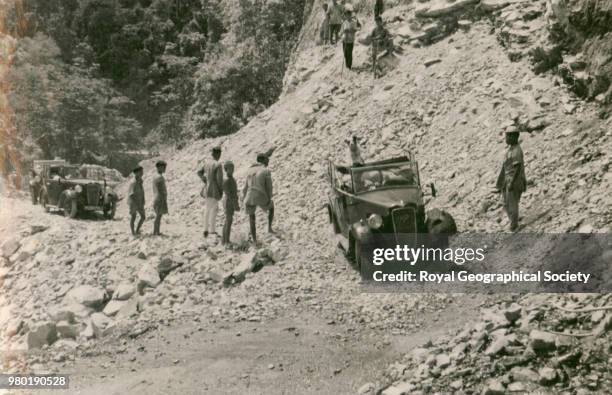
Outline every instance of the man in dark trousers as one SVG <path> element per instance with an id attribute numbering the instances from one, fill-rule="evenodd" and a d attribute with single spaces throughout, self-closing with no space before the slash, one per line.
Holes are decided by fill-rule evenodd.
<path id="1" fill-rule="evenodd" d="M 42 183 L 41 177 L 37 174 L 35 170 L 31 170 L 30 175 L 29 183 L 32 202 L 33 205 L 37 205 L 39 203 L 41 191 Z"/>
<path id="2" fill-rule="evenodd" d="M 243 189 L 243 194 L 245 209 L 249 217 L 251 235 L 254 243 L 257 244 L 256 229 L 256 210 L 258 206 L 263 210 L 268 212 L 268 232 L 273 234 L 272 224 L 274 216 L 274 204 L 272 199 L 273 193 L 272 178 L 270 170 L 268 169 L 269 157 L 264 154 L 257 154 L 257 164 L 252 165 L 249 171 L 245 185 Z"/>
<path id="3" fill-rule="evenodd" d="M 222 152 L 221 147 L 216 146 L 212 150 L 212 160 L 206 161 L 203 167 L 198 173 L 205 185 L 202 194 L 205 199 L 205 212 L 204 237 L 208 236 L 210 231 L 216 235 L 216 219 L 218 211 L 218 206 L 223 194 L 223 171 L 222 166 L 219 161 Z"/>
<path id="4" fill-rule="evenodd" d="M 341 28 L 342 39 L 343 43 L 343 51 L 345 60 L 345 64 L 348 69 L 352 69 L 352 56 L 356 32 L 361 28 L 361 24 L 352 14 L 352 7 L 350 4 L 346 6 L 346 16 Z"/>
<path id="5" fill-rule="evenodd" d="M 511 126 L 505 129 L 505 138 L 508 148 L 497 180 L 496 187 L 501 193 L 503 198 L 505 211 L 510 221 L 510 229 L 513 233 L 519 229 L 519 204 L 522 193 L 526 190 L 527 180 L 526 182 L 523 152 L 519 143 L 519 131 L 515 126 Z"/>
<path id="6" fill-rule="evenodd" d="M 133 170 L 134 180 L 129 184 L 128 199 L 128 203 L 130 215 L 130 226 L 131 234 L 135 236 L 139 234 L 142 226 L 145 220 L 145 194 L 143 184 L 143 166 L 138 166 Z M 141 217 L 136 228 L 134 226 L 137 214 Z"/>
<path id="7" fill-rule="evenodd" d="M 374 10 L 374 14 L 375 18 L 381 16 L 384 11 L 384 7 L 383 0 L 377 0 L 375 1 Z"/>
<path id="8" fill-rule="evenodd" d="M 336 0 L 332 0 L 328 10 L 329 13 L 330 39 L 331 44 L 335 44 L 338 40 L 341 27 L 342 23 L 343 13 L 343 8 Z"/>
<path id="9" fill-rule="evenodd" d="M 223 183 L 223 190 L 225 198 L 224 203 L 225 220 L 222 237 L 222 244 L 226 245 L 230 244 L 231 227 L 233 222 L 234 213 L 240 210 L 239 203 L 238 189 L 236 181 L 233 176 L 234 168 L 233 162 L 227 161 L 224 165 L 224 169 L 227 176 Z"/>
<path id="10" fill-rule="evenodd" d="M 372 67 L 374 78 L 378 78 L 379 76 L 377 61 L 378 61 L 378 55 L 384 51 L 392 49 L 392 42 L 391 37 L 389 33 L 386 29 L 383 22 L 382 18 L 378 15 L 375 19 L 376 26 L 375 27 L 371 34 L 372 40 Z"/>
<path id="11" fill-rule="evenodd" d="M 161 220 L 163 215 L 168 214 L 167 195 L 166 183 L 163 174 L 165 173 L 167 165 L 165 161 L 161 160 L 156 163 L 156 168 L 158 173 L 153 180 L 153 187 L 154 199 L 153 206 L 155 214 L 154 227 L 153 235 L 161 235 L 160 230 Z"/>

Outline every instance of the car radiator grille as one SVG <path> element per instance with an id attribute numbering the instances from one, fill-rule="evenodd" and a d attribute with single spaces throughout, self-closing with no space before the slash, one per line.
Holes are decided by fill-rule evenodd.
<path id="1" fill-rule="evenodd" d="M 399 209 L 392 210 L 392 218 L 397 244 L 412 243 L 416 243 L 417 232 L 416 219 L 416 210 L 413 208 L 403 208 Z"/>
<path id="2" fill-rule="evenodd" d="M 87 204 L 91 206 L 98 206 L 100 201 L 100 189 L 98 185 L 92 184 L 91 185 L 87 185 Z"/>

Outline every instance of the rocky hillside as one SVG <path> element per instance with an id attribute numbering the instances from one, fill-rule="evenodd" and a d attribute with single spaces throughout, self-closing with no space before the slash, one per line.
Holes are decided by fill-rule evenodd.
<path id="1" fill-rule="evenodd" d="M 343 69 L 341 49 L 313 45 L 308 30 L 304 31 L 280 100 L 232 136 L 195 142 L 179 150 L 166 150 L 170 213 L 162 227 L 165 237 L 128 237 L 127 209 L 123 203 L 115 221 L 105 222 L 91 218 L 77 222 L 32 210 L 22 201 L 10 201 L 1 207 L 3 250 L 1 266 L 0 326 L 3 349 L 12 350 L 3 362 L 7 370 L 46 368 L 53 358 L 61 362 L 106 336 L 135 336 L 177 320 L 198 317 L 222 321 L 265 321 L 282 314 L 312 311 L 335 323 L 378 331 L 382 335 L 407 335 L 423 324 L 423 316 L 451 303 L 447 295 L 393 295 L 361 293 L 356 275 L 337 253 L 328 228 L 325 210 L 327 160 L 346 161 L 345 138 L 352 133 L 361 136 L 366 159 L 381 159 L 413 150 L 418 158 L 423 182 L 434 182 L 440 195 L 429 204 L 452 212 L 462 232 L 499 232 L 509 228 L 498 196 L 491 193 L 505 148 L 501 126 L 518 117 L 529 185 L 521 204 L 524 232 L 609 232 L 612 223 L 611 120 L 605 118 L 600 104 L 581 100 L 552 70 L 536 75 L 530 52 L 550 41 L 545 1 L 495 0 L 438 0 L 426 2 L 389 2 L 384 18 L 402 52 L 385 61 L 386 75 L 374 81 L 368 67 L 369 47 L 355 45 L 355 71 Z M 236 251 L 229 251 L 202 237 L 203 207 L 197 170 L 214 145 L 223 145 L 223 159 L 235 161 L 240 186 L 257 153 L 274 148 L 271 165 L 275 186 L 277 235 L 267 235 L 262 248 L 256 250 L 246 244 L 247 225 L 243 214 L 238 215 L 235 231 Z M 463 382 L 459 389 L 478 391 L 487 379 L 503 373 L 493 368 Z M 368 7 L 358 7 L 364 34 L 373 27 Z M 313 34 L 321 5 L 316 0 L 306 28 Z M 20 350 L 49 346 L 54 350 L 24 357 Z M 146 184 L 153 178 L 153 161 L 144 162 Z M 453 344 L 447 342 L 438 347 L 447 351 Z M 145 223 L 145 232 L 150 232 L 151 222 Z M 260 213 L 260 233 L 265 234 Z M 401 381 L 404 373 L 391 377 Z M 476 335 L 468 330 L 463 338 Z"/>

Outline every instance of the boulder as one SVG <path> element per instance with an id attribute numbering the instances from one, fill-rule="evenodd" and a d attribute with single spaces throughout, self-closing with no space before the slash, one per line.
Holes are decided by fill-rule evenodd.
<path id="1" fill-rule="evenodd" d="M 104 314 L 110 317 L 115 316 L 128 301 L 124 300 L 117 300 L 113 299 L 107 304 L 103 310 Z"/>
<path id="2" fill-rule="evenodd" d="M 19 332 L 22 328 L 24 326 L 24 322 L 20 319 L 10 320 L 5 331 L 5 334 L 7 338 L 13 337 L 14 336 L 19 333 Z"/>
<path id="3" fill-rule="evenodd" d="M 505 394 L 505 390 L 503 385 L 500 380 L 494 379 L 490 379 L 483 390 L 482 394 L 485 395 L 503 395 Z"/>
<path id="4" fill-rule="evenodd" d="M 514 381 L 523 382 L 538 382 L 540 376 L 535 371 L 529 368 L 525 367 L 518 367 L 518 366 L 511 369 L 510 374 Z"/>
<path id="5" fill-rule="evenodd" d="M 137 276 L 138 278 L 138 282 L 137 289 L 141 295 L 146 287 L 153 288 L 157 287 L 161 281 L 161 280 L 157 271 L 150 263 L 146 263 L 141 266 Z"/>
<path id="6" fill-rule="evenodd" d="M 117 313 L 116 316 L 117 319 L 125 319 L 138 314 L 138 299 L 135 297 L 133 297 L 127 301 L 126 302 L 120 309 Z"/>
<path id="7" fill-rule="evenodd" d="M 93 330 L 95 338 L 100 338 L 104 336 L 110 328 L 114 322 L 109 317 L 102 313 L 93 313 L 90 318 L 90 320 Z"/>
<path id="8" fill-rule="evenodd" d="M 555 370 L 555 369 L 548 367 L 543 367 L 538 371 L 539 379 L 540 384 L 545 385 L 550 385 L 555 383 L 557 379 L 557 374 Z"/>
<path id="9" fill-rule="evenodd" d="M 66 296 L 66 302 L 73 302 L 90 308 L 97 309 L 101 308 L 106 297 L 106 293 L 104 289 L 88 285 L 81 285 L 69 291 Z"/>
<path id="10" fill-rule="evenodd" d="M 416 9 L 415 14 L 418 17 L 440 17 L 462 11 L 476 4 L 481 0 L 457 0 L 453 1 L 445 0 L 433 0 Z"/>
<path id="11" fill-rule="evenodd" d="M 520 319 L 521 315 L 522 308 L 519 304 L 515 303 L 511 304 L 508 308 L 504 309 L 503 313 L 506 319 L 512 324 L 513 324 Z"/>
<path id="12" fill-rule="evenodd" d="M 408 382 L 403 382 L 389 387 L 382 391 L 381 395 L 401 395 L 410 394 L 415 390 L 415 386 L 412 383 Z"/>
<path id="13" fill-rule="evenodd" d="M 27 334 L 27 343 L 28 349 L 34 349 L 41 348 L 45 345 L 50 345 L 54 343 L 58 338 L 57 331 L 55 323 L 51 322 L 42 322 L 44 323 L 39 323 L 32 326 Z"/>
<path id="14" fill-rule="evenodd" d="M 57 331 L 61 338 L 65 338 L 76 339 L 79 333 L 80 326 L 77 324 L 71 323 L 67 321 L 61 321 L 56 324 Z"/>
<path id="15" fill-rule="evenodd" d="M 88 316 L 96 310 L 91 308 L 84 305 L 73 302 L 69 302 L 68 304 L 64 304 L 56 310 L 52 316 L 53 321 L 58 322 L 56 321 L 67 320 L 70 322 L 74 321 L 74 317 L 84 318 Z"/>
<path id="16" fill-rule="evenodd" d="M 538 330 L 532 330 L 529 335 L 529 339 L 531 348 L 537 353 L 546 353 L 555 349 L 556 345 L 556 335 Z"/>
<path id="17" fill-rule="evenodd" d="M 14 236 L 4 241 L 2 244 L 1 251 L 2 249 L 2 255 L 4 258 L 8 258 L 15 254 L 20 247 L 21 245 L 20 239 L 16 236 Z"/>
<path id="18" fill-rule="evenodd" d="M 136 290 L 134 284 L 133 284 L 129 282 L 121 282 L 118 286 L 114 292 L 113 297 L 113 299 L 122 301 L 130 299 L 135 292 Z"/>

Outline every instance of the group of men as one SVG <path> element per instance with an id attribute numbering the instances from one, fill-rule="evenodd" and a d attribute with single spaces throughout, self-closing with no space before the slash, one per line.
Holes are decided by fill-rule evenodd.
<path id="1" fill-rule="evenodd" d="M 361 29 L 361 23 L 353 14 L 354 10 L 352 4 L 348 3 L 344 5 L 339 4 L 337 0 L 331 0 L 331 3 L 323 3 L 323 20 L 320 30 L 320 40 L 322 44 L 334 44 L 341 38 L 343 47 L 344 63 L 347 69 L 351 70 L 353 62 L 353 50 L 357 31 Z M 375 27 L 370 36 L 372 45 L 372 69 L 375 77 L 378 77 L 377 66 L 378 55 L 382 52 L 392 47 L 392 41 L 389 33 L 384 26 L 382 18 L 382 14 L 384 10 L 384 5 L 382 0 L 376 0 L 374 6 L 374 11 Z"/>
<path id="2" fill-rule="evenodd" d="M 130 217 L 130 229 L 133 236 L 138 235 L 145 220 L 145 195 L 143 181 L 144 170 L 142 166 L 138 166 L 133 170 L 134 178 L 130 184 L 128 192 L 128 202 Z M 167 193 L 167 188 L 165 182 L 164 174 L 166 171 L 167 165 L 165 161 L 161 160 L 156 163 L 157 174 L 154 178 L 152 183 L 154 198 L 153 203 L 153 207 L 155 214 L 153 235 L 161 235 L 160 227 L 163 215 L 168 214 Z M 140 217 L 137 225 L 135 225 L 137 215 Z"/>
<path id="3" fill-rule="evenodd" d="M 221 240 L 223 245 L 230 245 L 231 229 L 235 213 L 240 210 L 238 186 L 234 176 L 234 165 L 232 161 L 220 162 L 222 151 L 221 147 L 215 146 L 211 152 L 211 158 L 204 163 L 197 173 L 203 184 L 200 194 L 204 199 L 205 203 L 204 226 L 204 237 L 211 235 L 219 235 L 216 231 L 216 221 L 220 202 L 223 200 L 223 206 L 225 217 Z M 273 233 L 272 224 L 274 216 L 273 190 L 271 173 L 268 168 L 269 162 L 269 154 L 258 154 L 256 163 L 250 167 L 244 187 L 242 197 L 249 220 L 251 238 L 253 242 L 257 244 L 256 219 L 256 210 L 258 206 L 268 213 L 268 232 Z M 133 235 L 138 235 L 145 218 L 145 197 L 143 185 L 143 168 L 139 166 L 133 170 L 134 178 L 130 185 L 128 195 L 128 202 L 130 213 L 130 228 Z M 167 192 L 164 175 L 167 165 L 163 160 L 156 163 L 157 175 L 153 181 L 154 204 L 155 218 L 153 235 L 160 235 L 161 216 L 168 213 Z M 141 218 L 135 228 L 137 214 Z"/>

